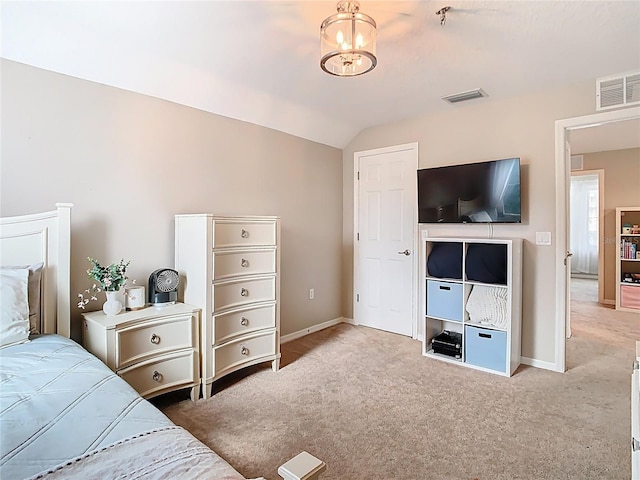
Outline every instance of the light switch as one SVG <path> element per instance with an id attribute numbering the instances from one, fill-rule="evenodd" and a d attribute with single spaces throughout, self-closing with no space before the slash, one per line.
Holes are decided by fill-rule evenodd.
<path id="1" fill-rule="evenodd" d="M 551 239 L 551 232 L 536 232 L 536 245 L 543 245 L 548 246 L 552 244 Z"/>

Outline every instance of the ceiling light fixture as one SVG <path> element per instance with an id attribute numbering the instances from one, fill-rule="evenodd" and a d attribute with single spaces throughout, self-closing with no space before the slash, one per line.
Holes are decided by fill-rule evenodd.
<path id="1" fill-rule="evenodd" d="M 321 36 L 321 58 L 320 65 L 323 71 L 333 75 L 347 77 L 356 76 L 369 72 L 377 65 L 376 50 L 376 24 L 372 17 L 359 12 L 359 3 L 355 1 L 339 1 L 337 5 L 337 13 L 325 19 L 320 26 Z"/>

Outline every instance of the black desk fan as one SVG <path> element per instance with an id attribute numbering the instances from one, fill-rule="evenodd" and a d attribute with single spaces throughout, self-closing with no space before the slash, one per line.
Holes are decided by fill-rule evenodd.
<path id="1" fill-rule="evenodd" d="M 177 300 L 177 291 L 179 283 L 179 276 L 177 271 L 172 269 L 162 268 L 164 269 L 157 269 L 150 275 L 148 285 L 148 301 L 153 306 L 162 306 L 175 304 Z"/>

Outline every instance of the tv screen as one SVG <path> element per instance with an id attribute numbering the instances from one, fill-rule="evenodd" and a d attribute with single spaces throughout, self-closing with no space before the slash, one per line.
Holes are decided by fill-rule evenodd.
<path id="1" fill-rule="evenodd" d="M 520 158 L 512 158 L 469 164 L 421 169 L 417 171 L 419 223 L 521 223 L 520 167 Z"/>

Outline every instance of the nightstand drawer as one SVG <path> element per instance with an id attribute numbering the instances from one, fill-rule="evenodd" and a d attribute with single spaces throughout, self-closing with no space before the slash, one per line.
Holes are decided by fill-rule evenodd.
<path id="1" fill-rule="evenodd" d="M 156 356 L 181 349 L 196 347 L 198 342 L 195 318 L 190 314 L 156 319 L 152 322 L 140 324 L 116 330 L 116 349 L 115 368 L 120 369 L 137 362 Z"/>
<path id="2" fill-rule="evenodd" d="M 275 301 L 275 290 L 276 280 L 275 276 L 270 276 L 253 279 L 233 281 L 225 282 L 213 285 L 214 309 L 214 313 L 228 308 L 259 302 Z"/>
<path id="3" fill-rule="evenodd" d="M 192 387 L 197 380 L 197 365 L 198 359 L 194 350 L 166 355 L 116 372 L 143 397 L 148 398 L 170 390 L 174 390 L 181 385 Z"/>
<path id="4" fill-rule="evenodd" d="M 216 376 L 220 375 L 235 369 L 240 365 L 254 361 L 264 357 L 276 355 L 276 334 L 274 330 L 266 333 L 252 336 L 232 341 L 218 347 L 214 348 L 214 370 Z"/>
<path id="5" fill-rule="evenodd" d="M 259 246 L 263 245 L 267 246 L 276 245 L 276 222 L 253 222 L 249 221 L 243 222 L 234 222 L 216 221 L 214 224 L 214 248 L 242 246 Z"/>
<path id="6" fill-rule="evenodd" d="M 216 345 L 236 337 L 261 330 L 275 327 L 275 317 L 276 313 L 275 308 L 275 304 L 270 305 L 239 310 L 219 315 L 215 315 L 213 320 L 214 324 L 214 335 L 213 343 Z"/>
<path id="7" fill-rule="evenodd" d="M 255 251 L 233 252 L 218 252 L 214 253 L 214 278 L 217 280 L 227 278 L 233 276 L 263 274 L 275 274 L 276 270 L 276 254 L 275 250 L 253 250 Z"/>

